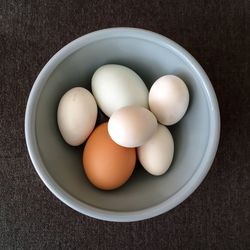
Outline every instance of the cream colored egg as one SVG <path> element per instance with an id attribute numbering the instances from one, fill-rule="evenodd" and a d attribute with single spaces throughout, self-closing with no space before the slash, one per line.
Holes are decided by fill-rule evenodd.
<path id="1" fill-rule="evenodd" d="M 136 106 L 140 106 L 148 108 L 148 90 L 142 79 L 132 70 L 130 68 L 120 65 L 113 64 L 109 64 L 101 67 L 97 69 L 92 78 L 91 84 L 92 88 L 92 92 L 94 96 L 100 109 L 109 117 L 111 116 L 113 112 L 122 107 L 135 105 Z"/>
<path id="2" fill-rule="evenodd" d="M 184 115 L 188 107 L 189 101 L 189 93 L 186 85 L 183 80 L 176 76 L 172 75 L 165 75 L 167 76 L 160 77 L 152 86 L 149 93 L 149 102 L 150 110 L 154 113 L 157 118 L 159 122 L 165 125 L 171 125 L 177 123 Z"/>
<path id="3" fill-rule="evenodd" d="M 109 134 L 113 141 L 122 146 L 127 147 L 137 147 L 143 145 L 154 133 L 157 129 L 157 121 L 154 115 L 147 109 L 142 107 L 134 106 L 129 106 L 120 109 L 114 112 L 110 118 L 108 124 L 108 130 Z"/>
<path id="4" fill-rule="evenodd" d="M 75 87 L 66 92 L 60 100 L 57 112 L 57 118 L 58 126 L 62 136 L 67 143 L 73 146 L 77 146 L 83 143 L 92 131 L 95 125 L 97 116 L 97 106 L 95 100 L 93 96 L 87 89 L 80 87 Z"/>
<path id="5" fill-rule="evenodd" d="M 173 158 L 174 152 L 174 142 L 171 134 L 169 130 L 164 126 L 160 124 L 159 123 L 156 133 L 151 137 L 149 141 L 148 141 L 137 149 L 138 157 L 140 162 L 145 169 L 145 170 L 151 174 L 156 176 L 164 174 L 168 169 L 171 164 Z"/>

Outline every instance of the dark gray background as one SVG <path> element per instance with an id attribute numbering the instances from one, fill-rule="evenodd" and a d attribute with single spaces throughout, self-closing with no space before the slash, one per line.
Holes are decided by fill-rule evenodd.
<path id="1" fill-rule="evenodd" d="M 250 249 L 249 209 L 250 205 L 249 185 L 250 165 L 250 81 L 249 77 L 250 41 L 250 1 L 245 0 L 211 1 L 152 1 L 121 1 L 102 0 L 98 1 L 28 1 L 0 0 L 0 159 L 0 249 L 165 249 Z M 24 113 L 29 92 L 38 73 L 53 54 L 73 39 L 92 31 L 112 26 L 127 26 L 145 28 L 167 36 L 180 44 L 190 52 L 202 65 L 210 78 L 217 94 L 221 110 L 222 130 L 218 153 L 210 172 L 200 187 L 184 202 L 170 212 L 149 220 L 131 223 L 115 223 L 99 221 L 82 215 L 69 208 L 52 195 L 39 178 L 34 169 L 28 156 L 24 138 Z"/>

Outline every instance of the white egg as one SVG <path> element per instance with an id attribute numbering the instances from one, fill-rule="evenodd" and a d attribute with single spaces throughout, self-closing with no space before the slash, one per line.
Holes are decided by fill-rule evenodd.
<path id="1" fill-rule="evenodd" d="M 77 146 L 83 143 L 90 134 L 94 128 L 96 122 L 97 114 L 97 107 L 96 102 L 92 94 L 87 90 L 83 88 L 79 87 L 75 87 L 66 92 L 60 100 L 57 112 L 57 120 L 59 129 L 65 141 L 69 144 L 73 146 Z"/>
<path id="2" fill-rule="evenodd" d="M 138 157 L 140 162 L 145 169 L 145 170 L 151 174 L 156 176 L 164 174 L 168 169 L 171 164 L 173 158 L 174 152 L 174 144 L 172 136 L 169 130 L 164 126 L 160 124 L 159 124 L 157 130 L 151 138 L 143 145 L 137 149 Z"/>
<path id="3" fill-rule="evenodd" d="M 136 147 L 140 146 L 146 142 L 154 133 L 157 129 L 157 121 L 154 115 L 147 109 L 143 107 L 133 106 L 127 106 L 129 107 L 124 107 L 114 112 L 110 118 L 108 124 L 108 130 L 109 134 L 113 141 L 122 146 L 127 147 Z"/>
<path id="4" fill-rule="evenodd" d="M 149 102 L 150 110 L 154 113 L 157 118 L 159 122 L 165 125 L 171 125 L 177 123 L 184 115 L 187 109 L 189 102 L 189 93 L 186 85 L 183 80 L 176 76 L 172 75 L 166 75 L 159 78 L 152 86 L 149 93 Z"/>
<path id="5" fill-rule="evenodd" d="M 97 69 L 92 78 L 92 82 L 91 83 L 93 95 L 95 96 L 98 106 L 102 110 L 109 118 L 113 112 L 122 107 L 135 105 L 136 106 L 140 106 L 148 108 L 148 90 L 142 79 L 132 70 L 124 66 L 113 64 L 109 64 L 101 67 Z"/>

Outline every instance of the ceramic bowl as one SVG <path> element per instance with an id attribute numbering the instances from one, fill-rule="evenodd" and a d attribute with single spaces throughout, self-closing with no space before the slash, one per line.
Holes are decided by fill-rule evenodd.
<path id="1" fill-rule="evenodd" d="M 209 170 L 214 159 L 218 145 L 220 130 L 220 121 L 218 103 L 212 86 L 205 72 L 195 59 L 184 49 L 179 45 L 166 37 L 149 31 L 132 28 L 112 28 L 94 32 L 83 36 L 75 40 L 64 47 L 52 57 L 39 74 L 33 86 L 28 100 L 25 118 L 25 134 L 29 155 L 38 174 L 50 191 L 63 202 L 72 208 L 83 214 L 103 220 L 124 222 L 142 220 L 167 212 L 185 200 L 200 184 Z M 156 79 L 163 75 L 174 74 L 183 79 L 187 84 L 190 94 L 190 102 L 188 110 L 183 119 L 174 126 L 169 127 L 174 139 L 175 145 L 174 159 L 168 172 L 162 176 L 156 177 L 150 175 L 138 163 L 136 169 L 131 178 L 123 187 L 113 191 L 102 191 L 95 188 L 88 181 L 83 171 L 82 164 L 82 155 L 83 147 L 71 147 L 64 142 L 58 130 L 56 116 L 59 100 L 66 91 L 75 86 L 81 86 L 90 90 L 91 77 L 96 69 L 102 65 L 110 63 L 125 65 L 137 72 L 149 88 Z"/>

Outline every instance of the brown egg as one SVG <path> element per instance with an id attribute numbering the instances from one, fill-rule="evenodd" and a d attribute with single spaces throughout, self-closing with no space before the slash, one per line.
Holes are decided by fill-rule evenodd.
<path id="1" fill-rule="evenodd" d="M 128 180 L 132 173 L 135 167 L 136 159 L 136 148 L 127 148 L 120 146 L 114 142 L 108 134 L 108 130 L 107 123 L 103 123 L 96 128 L 95 129 L 90 136 L 85 146 L 83 153 L 83 167 L 88 178 L 93 185 L 101 189 L 106 190 L 110 190 L 115 189 L 121 186 Z"/>

